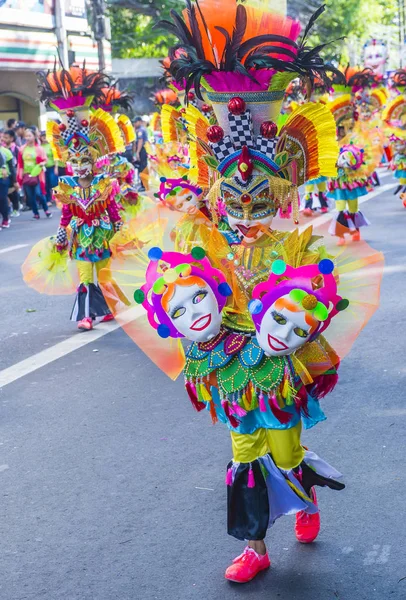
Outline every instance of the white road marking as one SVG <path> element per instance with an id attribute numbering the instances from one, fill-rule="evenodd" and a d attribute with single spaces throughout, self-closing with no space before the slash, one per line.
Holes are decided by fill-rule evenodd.
<path id="1" fill-rule="evenodd" d="M 386 564 L 389 560 L 390 553 L 391 549 L 391 545 L 382 545 L 384 546 L 377 545 L 373 545 L 372 551 L 367 552 L 366 557 L 363 562 L 366 567 L 373 564 Z"/>
<path id="2" fill-rule="evenodd" d="M 44 350 L 5 369 L 0 372 L 0 389 L 5 386 L 15 381 L 80 348 L 99 339 L 105 335 L 114 331 L 119 328 L 124 323 L 139 318 L 143 313 L 142 307 L 138 306 L 125 312 L 120 318 L 120 324 L 116 322 L 103 323 L 99 323 L 96 328 L 90 331 L 76 334 L 51 347 Z"/>
<path id="3" fill-rule="evenodd" d="M 27 247 L 30 245 L 28 244 L 21 244 L 17 245 L 11 246 L 1 249 L 0 250 L 0 254 L 4 254 L 12 251 Z"/>

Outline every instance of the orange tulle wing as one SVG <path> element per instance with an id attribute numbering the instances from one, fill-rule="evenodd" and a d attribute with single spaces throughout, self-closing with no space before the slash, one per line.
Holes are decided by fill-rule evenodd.
<path id="1" fill-rule="evenodd" d="M 149 323 L 144 309 L 134 302 L 134 292 L 145 283 L 145 275 L 148 263 L 148 250 L 152 247 L 157 246 L 169 251 L 174 248 L 174 231 L 182 214 L 170 210 L 160 205 L 147 210 L 131 222 L 125 225 L 122 230 L 115 235 L 111 242 L 113 256 L 108 267 L 102 270 L 99 275 L 99 283 L 103 291 L 104 296 L 116 320 L 126 333 L 155 364 L 174 381 L 182 371 L 185 363 L 185 359 L 182 343 L 178 340 L 161 338 Z"/>

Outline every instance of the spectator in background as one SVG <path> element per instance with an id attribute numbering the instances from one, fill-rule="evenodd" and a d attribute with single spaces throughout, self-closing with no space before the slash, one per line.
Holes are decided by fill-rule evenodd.
<path id="1" fill-rule="evenodd" d="M 55 162 L 52 151 L 51 145 L 47 142 L 46 137 L 46 132 L 41 130 L 40 135 L 41 146 L 46 154 L 47 160 L 45 167 L 46 189 L 46 196 L 48 204 L 52 202 L 52 189 L 58 185 L 58 177 L 59 173 L 58 166 Z"/>
<path id="2" fill-rule="evenodd" d="M 138 170 L 141 181 L 141 185 L 138 191 L 146 191 L 148 188 L 148 155 L 145 146 L 148 140 L 148 136 L 146 128 L 142 118 L 139 116 L 134 119 L 134 127 L 136 135 L 136 139 L 133 146 L 134 165 Z"/>
<path id="3" fill-rule="evenodd" d="M 12 118 L 7 120 L 7 129 L 15 129 L 17 123 L 16 119 Z"/>
<path id="4" fill-rule="evenodd" d="M 15 125 L 16 138 L 16 142 L 17 146 L 21 147 L 25 142 L 25 136 L 26 124 L 22 121 L 18 121 Z"/>
<path id="5" fill-rule="evenodd" d="M 2 223 L 0 229 L 10 227 L 9 214 L 8 189 L 14 185 L 15 179 L 15 170 L 13 162 L 13 156 L 10 150 L 0 145 L 0 213 L 2 217 Z"/>
<path id="6" fill-rule="evenodd" d="M 13 166 L 16 171 L 17 166 L 19 150 L 15 142 L 16 137 L 14 129 L 6 129 L 2 134 L 1 139 L 2 145 L 6 148 L 12 153 L 13 159 Z M 8 196 L 11 202 L 13 209 L 11 215 L 12 217 L 16 217 L 20 216 L 20 212 L 19 185 L 14 177 L 14 181 L 13 185 L 10 185 L 8 192 Z"/>
<path id="7" fill-rule="evenodd" d="M 44 169 L 47 159 L 44 149 L 40 145 L 35 133 L 35 128 L 27 128 L 25 132 L 25 144 L 21 147 L 18 159 L 17 178 L 19 185 L 23 186 L 27 201 L 33 212 L 33 218 L 38 220 L 40 218 L 37 201 L 39 200 L 45 213 L 48 218 L 53 215 L 48 209 L 46 198 L 46 186 Z"/>

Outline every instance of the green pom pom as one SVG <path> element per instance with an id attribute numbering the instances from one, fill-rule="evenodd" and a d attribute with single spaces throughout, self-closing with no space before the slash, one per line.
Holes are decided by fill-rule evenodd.
<path id="1" fill-rule="evenodd" d="M 196 247 L 192 249 L 191 254 L 194 259 L 199 260 L 203 259 L 206 255 L 206 253 L 204 249 L 200 247 Z"/>
<path id="2" fill-rule="evenodd" d="M 349 300 L 347 299 L 342 299 L 337 303 L 336 307 L 337 311 L 342 311 L 346 309 L 349 305 Z"/>
<path id="3" fill-rule="evenodd" d="M 137 304 L 141 304 L 143 303 L 145 299 L 145 295 L 143 291 L 140 289 L 139 289 L 134 292 L 134 299 Z"/>
<path id="4" fill-rule="evenodd" d="M 296 303 L 301 303 L 303 299 L 307 294 L 304 290 L 298 289 L 294 289 L 289 292 L 289 297 Z"/>
<path id="5" fill-rule="evenodd" d="M 271 269 L 273 274 L 280 275 L 282 275 L 286 270 L 286 264 L 283 260 L 279 259 L 273 262 L 272 267 Z"/>

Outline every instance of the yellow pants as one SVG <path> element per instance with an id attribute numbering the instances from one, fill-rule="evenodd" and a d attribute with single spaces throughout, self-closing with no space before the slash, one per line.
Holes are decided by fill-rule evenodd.
<path id="1" fill-rule="evenodd" d="M 335 202 L 336 208 L 339 212 L 346 210 L 347 205 L 348 203 L 348 209 L 351 214 L 356 213 L 357 213 L 359 208 L 358 199 L 355 199 L 351 200 L 338 200 Z"/>
<path id="2" fill-rule="evenodd" d="M 106 267 L 110 259 L 108 258 L 94 263 L 87 261 L 76 261 L 79 273 L 80 279 L 80 283 L 87 284 L 94 283 L 94 267 L 98 277 L 100 270 Z"/>
<path id="3" fill-rule="evenodd" d="M 268 453 L 272 454 L 272 458 L 277 467 L 285 470 L 289 470 L 298 466 L 304 458 L 305 450 L 302 446 L 300 441 L 302 426 L 300 421 L 296 426 L 289 429 L 280 430 L 272 429 L 259 429 L 251 434 L 242 434 L 231 431 L 231 437 L 234 462 L 249 463 Z"/>
<path id="4" fill-rule="evenodd" d="M 318 192 L 326 192 L 327 190 L 327 182 L 324 181 L 317 184 L 306 184 L 305 187 L 305 193 L 308 194 L 314 192 L 314 188 L 316 185 Z"/>

